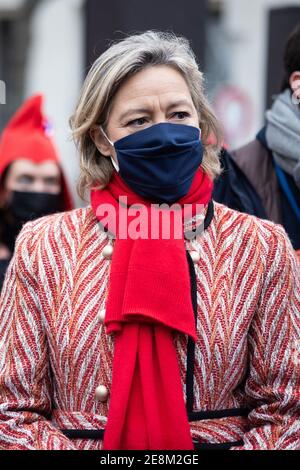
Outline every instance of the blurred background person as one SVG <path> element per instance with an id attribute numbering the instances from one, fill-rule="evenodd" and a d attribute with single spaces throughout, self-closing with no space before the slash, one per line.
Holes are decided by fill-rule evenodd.
<path id="1" fill-rule="evenodd" d="M 215 198 L 230 207 L 235 208 L 235 198 L 227 197 L 230 186 L 231 194 L 235 193 L 233 186 L 239 188 L 246 198 L 247 192 L 244 187 L 239 185 L 239 180 L 236 176 L 238 172 L 243 174 L 243 178 L 247 177 L 252 189 L 251 193 L 257 195 L 265 212 L 265 217 L 284 226 L 299 257 L 300 255 L 300 108 L 299 104 L 300 74 L 300 23 L 290 35 L 286 44 L 284 55 L 285 74 L 280 93 L 275 97 L 272 107 L 265 112 L 266 122 L 263 128 L 259 131 L 254 140 L 232 153 L 232 159 L 227 157 L 225 164 L 230 169 L 225 177 L 221 177 L 215 188 Z M 260 205 L 252 213 L 260 217 L 264 217 Z M 250 212 L 244 207 L 244 212 Z"/>
<path id="2" fill-rule="evenodd" d="M 49 125 L 42 112 L 42 105 L 43 99 L 42 95 L 35 95 L 25 102 L 9 122 L 2 135 L 0 143 L 0 289 L 1 289 L 5 273 L 14 250 L 15 240 L 24 223 L 42 216 L 57 212 L 72 209 L 71 197 L 59 161 L 58 155 L 50 134 Z"/>

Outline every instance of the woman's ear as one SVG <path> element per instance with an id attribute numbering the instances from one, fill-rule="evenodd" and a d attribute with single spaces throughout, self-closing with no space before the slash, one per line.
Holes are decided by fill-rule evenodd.
<path id="1" fill-rule="evenodd" d="M 300 89 L 300 71 L 295 71 L 290 75 L 289 82 L 290 86 L 293 91 L 296 92 L 297 95 L 299 95 Z"/>
<path id="2" fill-rule="evenodd" d="M 105 156 L 111 156 L 112 152 L 111 146 L 107 140 L 107 139 L 103 134 L 99 126 L 92 126 L 89 132 L 89 134 L 94 143 L 101 154 Z"/>

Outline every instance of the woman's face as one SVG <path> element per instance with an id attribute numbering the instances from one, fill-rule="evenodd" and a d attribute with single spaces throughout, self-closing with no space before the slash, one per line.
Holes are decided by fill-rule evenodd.
<path id="1" fill-rule="evenodd" d="M 187 83 L 181 74 L 176 70 L 168 66 L 152 66 L 141 71 L 127 80 L 119 89 L 114 97 L 108 119 L 106 129 L 106 133 L 112 142 L 155 124 L 165 122 L 191 125 L 199 128 L 199 118 L 195 107 L 193 103 Z M 109 143 L 99 129 L 93 135 L 94 140 L 101 153 L 106 156 L 112 156 L 116 161 L 116 156 L 114 148 Z"/>

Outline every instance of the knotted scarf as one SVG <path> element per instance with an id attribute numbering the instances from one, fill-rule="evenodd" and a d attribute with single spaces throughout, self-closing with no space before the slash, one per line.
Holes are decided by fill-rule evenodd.
<path id="1" fill-rule="evenodd" d="M 196 330 L 191 295 L 191 288 L 184 239 L 184 224 L 187 218 L 183 207 L 190 207 L 187 212 L 190 218 L 204 210 L 211 198 L 213 182 L 200 166 L 195 174 L 189 192 L 175 203 L 179 209 L 181 237 L 177 238 L 175 227 L 179 211 L 164 209 L 169 215 L 169 235 L 163 231 L 163 224 L 160 224 L 155 237 L 151 237 L 155 210 L 151 201 L 142 198 L 130 189 L 117 172 L 114 172 L 109 184 L 103 189 L 91 189 L 91 203 L 94 213 L 104 229 L 114 232 L 115 240 L 110 269 L 109 282 L 109 290 L 106 302 L 105 326 L 108 334 L 114 334 L 114 355 L 109 410 L 103 445 L 105 450 L 192 450 L 193 446 L 185 404 L 183 390 L 174 339 L 174 334 L 179 332 L 189 336 L 196 340 Z M 130 231 L 138 214 L 135 209 L 143 206 L 144 220 L 148 221 L 148 238 L 141 236 L 130 236 Z M 113 208 L 116 215 L 112 223 L 112 215 L 102 208 Z M 120 203 L 119 196 L 126 196 L 126 204 Z M 124 237 L 124 225 L 126 219 L 128 236 Z"/>

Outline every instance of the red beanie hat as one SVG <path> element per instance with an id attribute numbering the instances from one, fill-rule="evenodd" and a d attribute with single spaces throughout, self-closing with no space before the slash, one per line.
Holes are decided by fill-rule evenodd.
<path id="1" fill-rule="evenodd" d="M 8 123 L 2 134 L 0 145 L 0 178 L 8 165 L 17 160 L 22 159 L 27 159 L 34 163 L 40 163 L 48 160 L 53 161 L 57 164 L 61 171 L 63 196 L 65 205 L 65 210 L 70 210 L 73 206 L 71 197 L 59 160 L 57 151 L 47 129 L 48 122 L 42 111 L 43 96 L 39 94 L 31 97 L 22 105 Z"/>

